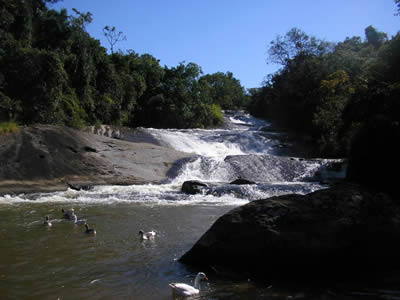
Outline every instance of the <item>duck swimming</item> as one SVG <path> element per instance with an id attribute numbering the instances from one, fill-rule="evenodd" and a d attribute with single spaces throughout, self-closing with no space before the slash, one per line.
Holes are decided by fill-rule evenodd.
<path id="1" fill-rule="evenodd" d="M 139 236 L 142 238 L 140 239 L 147 240 L 155 237 L 156 233 L 154 231 L 146 232 L 145 232 L 141 230 L 139 232 Z"/>
<path id="2" fill-rule="evenodd" d="M 52 225 L 52 223 L 51 223 L 48 215 L 47 217 L 46 215 L 45 220 L 43 223 L 44 226 L 51 227 Z"/>
<path id="3" fill-rule="evenodd" d="M 189 285 L 184 283 L 170 283 L 169 285 L 172 289 L 173 294 L 174 296 L 187 297 L 196 295 L 200 293 L 200 280 L 204 279 L 208 280 L 207 276 L 203 272 L 199 272 L 196 276 L 194 282 L 194 286 Z"/>
<path id="4" fill-rule="evenodd" d="M 79 219 L 79 221 L 77 215 L 73 214 L 72 216 L 74 224 L 77 225 L 82 225 L 86 224 L 86 219 Z"/>
<path id="5" fill-rule="evenodd" d="M 96 234 L 96 230 L 93 228 L 89 228 L 88 224 L 86 222 L 85 225 L 85 229 L 86 227 L 85 233 L 90 234 L 94 234 L 94 235 Z"/>
<path id="6" fill-rule="evenodd" d="M 65 219 L 67 219 L 71 220 L 73 215 L 74 215 L 74 209 L 72 208 L 69 210 L 64 210 L 64 208 L 62 208 L 62 212 Z"/>

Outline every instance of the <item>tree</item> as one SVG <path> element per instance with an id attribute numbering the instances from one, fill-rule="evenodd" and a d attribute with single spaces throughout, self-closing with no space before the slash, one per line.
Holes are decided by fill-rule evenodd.
<path id="1" fill-rule="evenodd" d="M 372 25 L 369 25 L 365 30 L 365 34 L 367 42 L 372 45 L 376 48 L 380 47 L 386 40 L 387 42 L 387 35 L 386 33 L 377 31 Z"/>
<path id="2" fill-rule="evenodd" d="M 308 36 L 305 32 L 297 28 L 293 28 L 283 37 L 278 35 L 276 39 L 270 43 L 270 46 L 268 51 L 269 57 L 269 61 L 285 66 L 295 57 L 301 55 L 307 55 L 320 56 L 330 51 L 332 47 L 332 44 L 322 40 L 316 39 L 318 38 Z"/>
<path id="3" fill-rule="evenodd" d="M 219 72 L 212 74 L 208 74 L 200 78 L 200 80 L 208 83 L 212 89 L 211 90 L 211 95 L 213 99 L 213 102 L 219 105 L 224 109 L 235 109 L 244 107 L 247 99 L 244 89 L 241 85 L 239 80 L 235 79 L 230 71 L 224 74 L 225 73 Z"/>
<path id="4" fill-rule="evenodd" d="M 126 36 L 124 35 L 122 31 L 117 32 L 115 26 L 111 27 L 109 26 L 105 26 L 103 29 L 104 36 L 105 36 L 110 45 L 110 50 L 113 55 L 114 51 L 114 47 L 118 42 L 126 40 Z"/>
<path id="5" fill-rule="evenodd" d="M 394 1 L 397 6 L 397 13 L 394 15 L 400 16 L 400 0 L 394 0 Z"/>
<path id="6" fill-rule="evenodd" d="M 77 16 L 78 17 L 71 17 L 70 16 L 72 25 L 80 29 L 81 31 L 86 32 L 86 28 L 87 24 L 90 24 L 93 20 L 92 13 L 88 12 L 87 13 L 83 13 L 74 8 L 72 8 L 72 9 Z"/>

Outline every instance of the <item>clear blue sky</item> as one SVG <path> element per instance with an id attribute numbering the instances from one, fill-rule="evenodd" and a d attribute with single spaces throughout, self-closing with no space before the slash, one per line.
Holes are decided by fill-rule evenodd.
<path id="1" fill-rule="evenodd" d="M 393 0 L 288 0 L 284 1 L 272 0 L 119 0 L 65 0 L 49 7 L 57 9 L 66 8 L 71 15 L 73 7 L 82 12 L 92 12 L 94 21 L 86 28 L 93 38 L 100 39 L 103 46 L 109 48 L 102 31 L 104 25 L 114 26 L 126 35 L 127 40 L 119 43 L 114 48 L 124 50 L 131 49 L 140 54 L 148 53 L 160 60 L 161 65 L 175 66 L 181 61 L 198 63 L 202 68 L 204 73 L 225 72 L 230 70 L 245 88 L 259 87 L 267 74 L 275 72 L 279 66 L 266 64 L 268 44 L 278 35 L 283 35 L 293 27 L 298 27 L 310 35 L 333 42 L 343 41 L 347 36 L 360 36 L 364 39 L 364 29 L 370 24 L 380 31 L 386 32 L 390 38 L 400 30 L 400 16 L 394 16 L 396 8 Z"/>

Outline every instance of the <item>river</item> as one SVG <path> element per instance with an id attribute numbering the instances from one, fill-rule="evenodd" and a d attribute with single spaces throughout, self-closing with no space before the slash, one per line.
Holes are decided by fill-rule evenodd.
<path id="1" fill-rule="evenodd" d="M 88 191 L 69 190 L 62 192 L 13 195 L 0 196 L 0 299 L 172 299 L 169 283 L 174 282 L 192 283 L 195 276 L 200 270 L 181 264 L 178 260 L 221 215 L 233 208 L 254 200 L 287 193 L 307 193 L 327 187 L 314 180 L 315 174 L 332 161 L 319 159 L 303 159 L 294 155 L 288 142 L 282 143 L 281 134 L 268 130 L 270 124 L 242 113 L 226 114 L 227 121 L 224 127 L 210 130 L 194 129 L 189 130 L 141 129 L 152 135 L 162 145 L 190 153 L 195 153 L 196 157 L 171 171 L 168 179 L 160 185 L 111 186 L 98 186 Z M 209 281 L 203 282 L 199 299 L 344 299 L 400 299 L 400 292 L 370 288 L 365 286 L 319 288 L 282 282 L 265 282 L 243 277 L 223 277 L 208 273 Z M 84 227 L 62 218 L 61 208 L 74 209 L 79 218 L 84 218 L 97 232 L 96 236 L 85 234 Z M 200 180 L 208 185 L 208 193 L 187 196 L 179 190 L 184 180 Z M 155 230 L 155 239 L 142 241 L 138 234 L 139 230 Z M 237 178 L 245 178 L 258 183 L 253 185 L 233 185 L 228 183 Z M 48 215 L 52 221 L 53 227 L 43 227 L 43 219 Z"/>

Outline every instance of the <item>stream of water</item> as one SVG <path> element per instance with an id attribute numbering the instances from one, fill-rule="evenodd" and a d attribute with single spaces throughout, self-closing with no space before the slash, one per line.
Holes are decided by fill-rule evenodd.
<path id="1" fill-rule="evenodd" d="M 89 191 L 68 190 L 63 192 L 0 196 L 0 299 L 172 299 L 169 282 L 191 283 L 199 270 L 179 263 L 178 258 L 185 253 L 218 218 L 231 209 L 257 199 L 289 193 L 305 194 L 326 187 L 315 180 L 314 174 L 327 164 L 330 160 L 304 159 L 287 155 L 290 145 L 283 145 L 278 133 L 270 132 L 268 123 L 253 118 L 243 113 L 226 114 L 226 125 L 222 128 L 210 130 L 193 129 L 189 130 L 176 130 L 142 129 L 153 136 L 162 145 L 195 154 L 195 158 L 174 170 L 162 185 L 109 186 L 98 186 Z M 400 299 L 400 292 L 361 286 L 325 288 L 298 286 L 294 284 L 256 281 L 251 278 L 223 278 L 208 273 L 209 281 L 203 282 L 199 299 L 344 299 Z M 73 208 L 79 218 L 84 218 L 98 231 L 94 236 L 84 234 L 84 227 L 62 218 L 61 209 Z M 210 186 L 207 194 L 188 195 L 179 191 L 184 180 L 199 180 Z M 155 230 L 157 234 L 153 240 L 142 241 L 138 234 L 139 230 Z M 253 185 L 234 185 L 228 183 L 237 178 L 245 178 L 258 183 Z M 49 215 L 54 225 L 49 228 L 43 226 L 43 217 Z"/>

